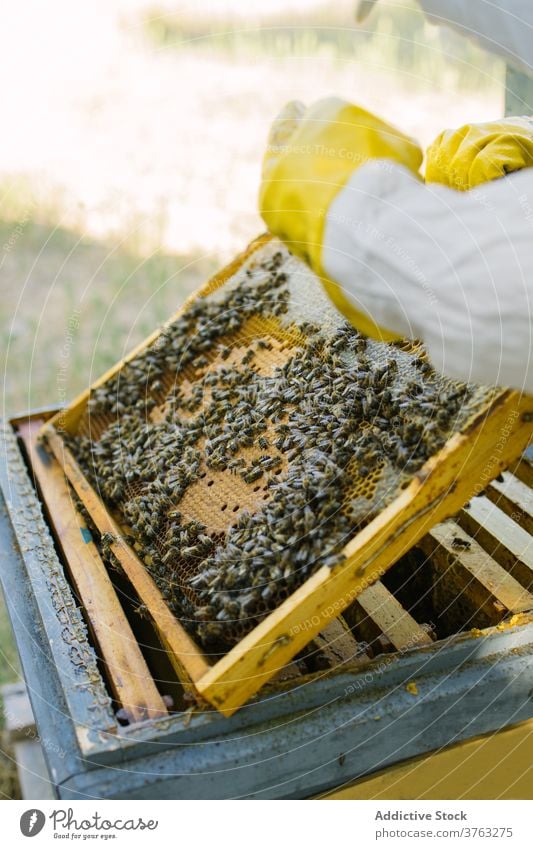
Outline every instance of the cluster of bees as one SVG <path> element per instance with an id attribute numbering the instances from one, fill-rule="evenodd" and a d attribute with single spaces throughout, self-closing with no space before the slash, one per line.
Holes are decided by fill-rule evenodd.
<path id="1" fill-rule="evenodd" d="M 131 542 L 158 585 L 172 610 L 205 647 L 227 647 L 239 640 L 319 567 L 339 564 L 344 544 L 397 494 L 399 488 L 445 442 L 472 400 L 473 388 L 444 380 L 431 369 L 424 356 L 410 355 L 397 347 L 369 341 L 344 322 L 328 332 L 308 320 L 298 324 L 299 342 L 289 350 L 283 363 L 266 370 L 256 363 L 272 345 L 268 337 L 256 337 L 237 362 L 233 356 L 235 334 L 254 316 L 283 319 L 291 296 L 280 250 L 220 297 L 199 299 L 178 319 L 165 327 L 156 342 L 124 367 L 115 377 L 92 392 L 88 414 L 101 424 L 96 433 L 73 438 L 72 446 L 81 464 L 107 504 L 117 510 L 131 537 Z M 267 493 L 254 510 L 233 515 L 224 533 L 210 530 L 210 516 L 192 517 L 181 512 L 180 505 L 190 486 L 204 479 L 209 470 L 237 477 L 245 484 Z M 387 484 L 362 496 L 356 484 L 377 476 Z M 196 374 L 185 392 L 184 375 Z"/>

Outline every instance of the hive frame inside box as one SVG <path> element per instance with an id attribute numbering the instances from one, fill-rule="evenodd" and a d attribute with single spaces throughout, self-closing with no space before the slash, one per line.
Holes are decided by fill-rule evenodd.
<path id="1" fill-rule="evenodd" d="M 465 432 L 453 435 L 439 452 L 427 461 L 404 490 L 343 548 L 345 558 L 336 568 L 321 567 L 224 656 L 212 664 L 170 610 L 144 565 L 124 539 L 121 530 L 84 475 L 62 437 L 62 433 L 75 433 L 91 393 L 87 390 L 43 427 L 42 434 L 101 534 L 109 533 L 114 539 L 110 546 L 147 610 L 181 680 L 221 712 L 230 715 L 253 695 L 368 586 L 380 577 L 434 525 L 457 512 L 475 492 L 480 481 L 485 485 L 521 454 L 530 441 L 533 397 L 506 390 L 499 392 L 488 407 L 474 417 Z M 194 299 L 206 296 L 229 280 L 251 256 L 269 241 L 270 236 L 260 236 L 238 257 L 190 298 L 170 321 L 182 314 Z M 157 338 L 157 331 L 93 385 L 93 389 L 108 380 Z"/>
<path id="2" fill-rule="evenodd" d="M 382 655 L 356 668 L 352 664 L 301 685 L 272 686 L 231 718 L 214 711 L 190 711 L 121 727 L 111 711 L 105 682 L 95 669 L 87 636 L 65 628 L 65 612 L 79 613 L 68 582 L 55 583 L 64 569 L 50 541 L 47 546 L 38 528 L 47 536 L 39 502 L 15 437 L 21 424 L 50 418 L 55 410 L 25 414 L 0 425 L 0 548 L 2 552 L 2 581 L 27 683 L 39 732 L 48 741 L 45 756 L 60 798 L 267 798 L 302 798 L 340 785 L 402 759 L 423 754 L 531 718 L 533 626 L 531 615 L 521 616 L 474 634 L 467 632 L 394 657 L 394 662 L 384 664 Z M 511 473 L 529 487 L 533 486 L 532 452 Z M 520 494 L 514 493 L 503 509 L 509 518 L 522 507 Z M 404 684 L 414 680 L 420 692 L 415 698 Z M 488 487 L 487 496 L 493 499 L 496 487 L 506 489 L 505 483 Z M 431 729 L 431 734 L 413 735 L 413 727 Z M 527 523 L 531 531 L 531 505 L 527 506 Z M 237 762 L 239 766 L 228 783 L 227 775 Z M 206 745 L 206 739 L 216 740 L 217 745 Z"/>

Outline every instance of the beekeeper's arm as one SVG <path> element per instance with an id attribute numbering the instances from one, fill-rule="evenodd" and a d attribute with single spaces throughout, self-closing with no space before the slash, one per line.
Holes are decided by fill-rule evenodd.
<path id="1" fill-rule="evenodd" d="M 533 278 L 533 169 L 528 169 L 462 193 L 442 185 L 425 185 L 416 173 L 422 156 L 413 141 L 357 107 L 329 99 L 306 111 L 295 107 L 276 122 L 264 162 L 260 207 L 267 225 L 320 275 L 334 303 L 362 332 L 388 339 L 403 336 L 423 340 L 434 367 L 451 376 L 483 383 L 503 385 L 533 391 L 532 334 Z M 532 155 L 519 143 L 517 157 Z M 485 164 L 490 174 L 494 157 L 493 151 Z M 496 173 L 508 170 L 496 159 Z"/>
<path id="2" fill-rule="evenodd" d="M 502 56 L 506 61 L 528 74 L 533 74 L 533 5 L 530 0 L 419 0 L 420 5 L 432 23 L 448 26 L 475 41 L 485 49 Z M 376 3 L 363 0 L 357 4 L 357 19 L 362 22 Z"/>

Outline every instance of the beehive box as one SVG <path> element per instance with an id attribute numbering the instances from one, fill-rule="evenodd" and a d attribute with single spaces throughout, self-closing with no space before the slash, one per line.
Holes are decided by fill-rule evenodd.
<path id="1" fill-rule="evenodd" d="M 124 570 L 158 632 L 181 679 L 215 707 L 228 714 L 237 709 L 436 523 L 451 515 L 521 453 L 530 440 L 533 400 L 513 392 L 451 383 L 433 372 L 419 347 L 411 343 L 392 346 L 366 340 L 349 327 L 328 302 L 316 277 L 274 240 L 264 236 L 197 293 L 172 320 L 44 427 L 42 437 L 64 470 L 102 540 L 108 562 Z"/>

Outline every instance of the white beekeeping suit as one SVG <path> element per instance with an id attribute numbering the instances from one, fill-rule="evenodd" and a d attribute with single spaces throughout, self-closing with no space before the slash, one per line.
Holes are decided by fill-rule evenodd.
<path id="1" fill-rule="evenodd" d="M 416 142 L 374 115 L 353 104 L 331 98 L 308 107 L 294 102 L 288 104 L 273 124 L 264 158 L 259 204 L 265 223 L 319 274 L 330 297 L 351 322 L 363 332 L 387 339 L 404 336 L 423 340 L 434 367 L 461 380 L 512 387 L 533 393 L 532 336 L 533 266 L 533 121 L 526 117 L 444 131 L 428 151 L 425 184 L 419 174 L 423 154 Z M 450 25 L 528 71 L 533 68 L 533 0 L 467 0 L 421 0 L 431 20 Z"/>
<path id="2" fill-rule="evenodd" d="M 420 0 L 420 4 L 431 22 L 436 24 L 449 26 L 475 41 L 486 50 L 500 55 L 508 62 L 528 74 L 533 73 L 533 13 L 531 0 Z"/>
<path id="3" fill-rule="evenodd" d="M 377 324 L 423 340 L 435 367 L 449 375 L 469 381 L 510 386 L 533 393 L 532 320 L 533 292 L 533 168 L 528 168 L 464 193 L 436 184 L 424 185 L 406 168 L 391 162 L 386 169 L 371 161 L 354 172 L 329 209 L 324 228 L 322 262 L 325 273 L 342 286 L 345 295 L 360 309 L 366 310 Z M 522 0 L 495 2 L 488 0 L 422 0 L 421 4 L 433 22 L 450 25 L 528 73 L 533 74 L 533 2 Z"/>

